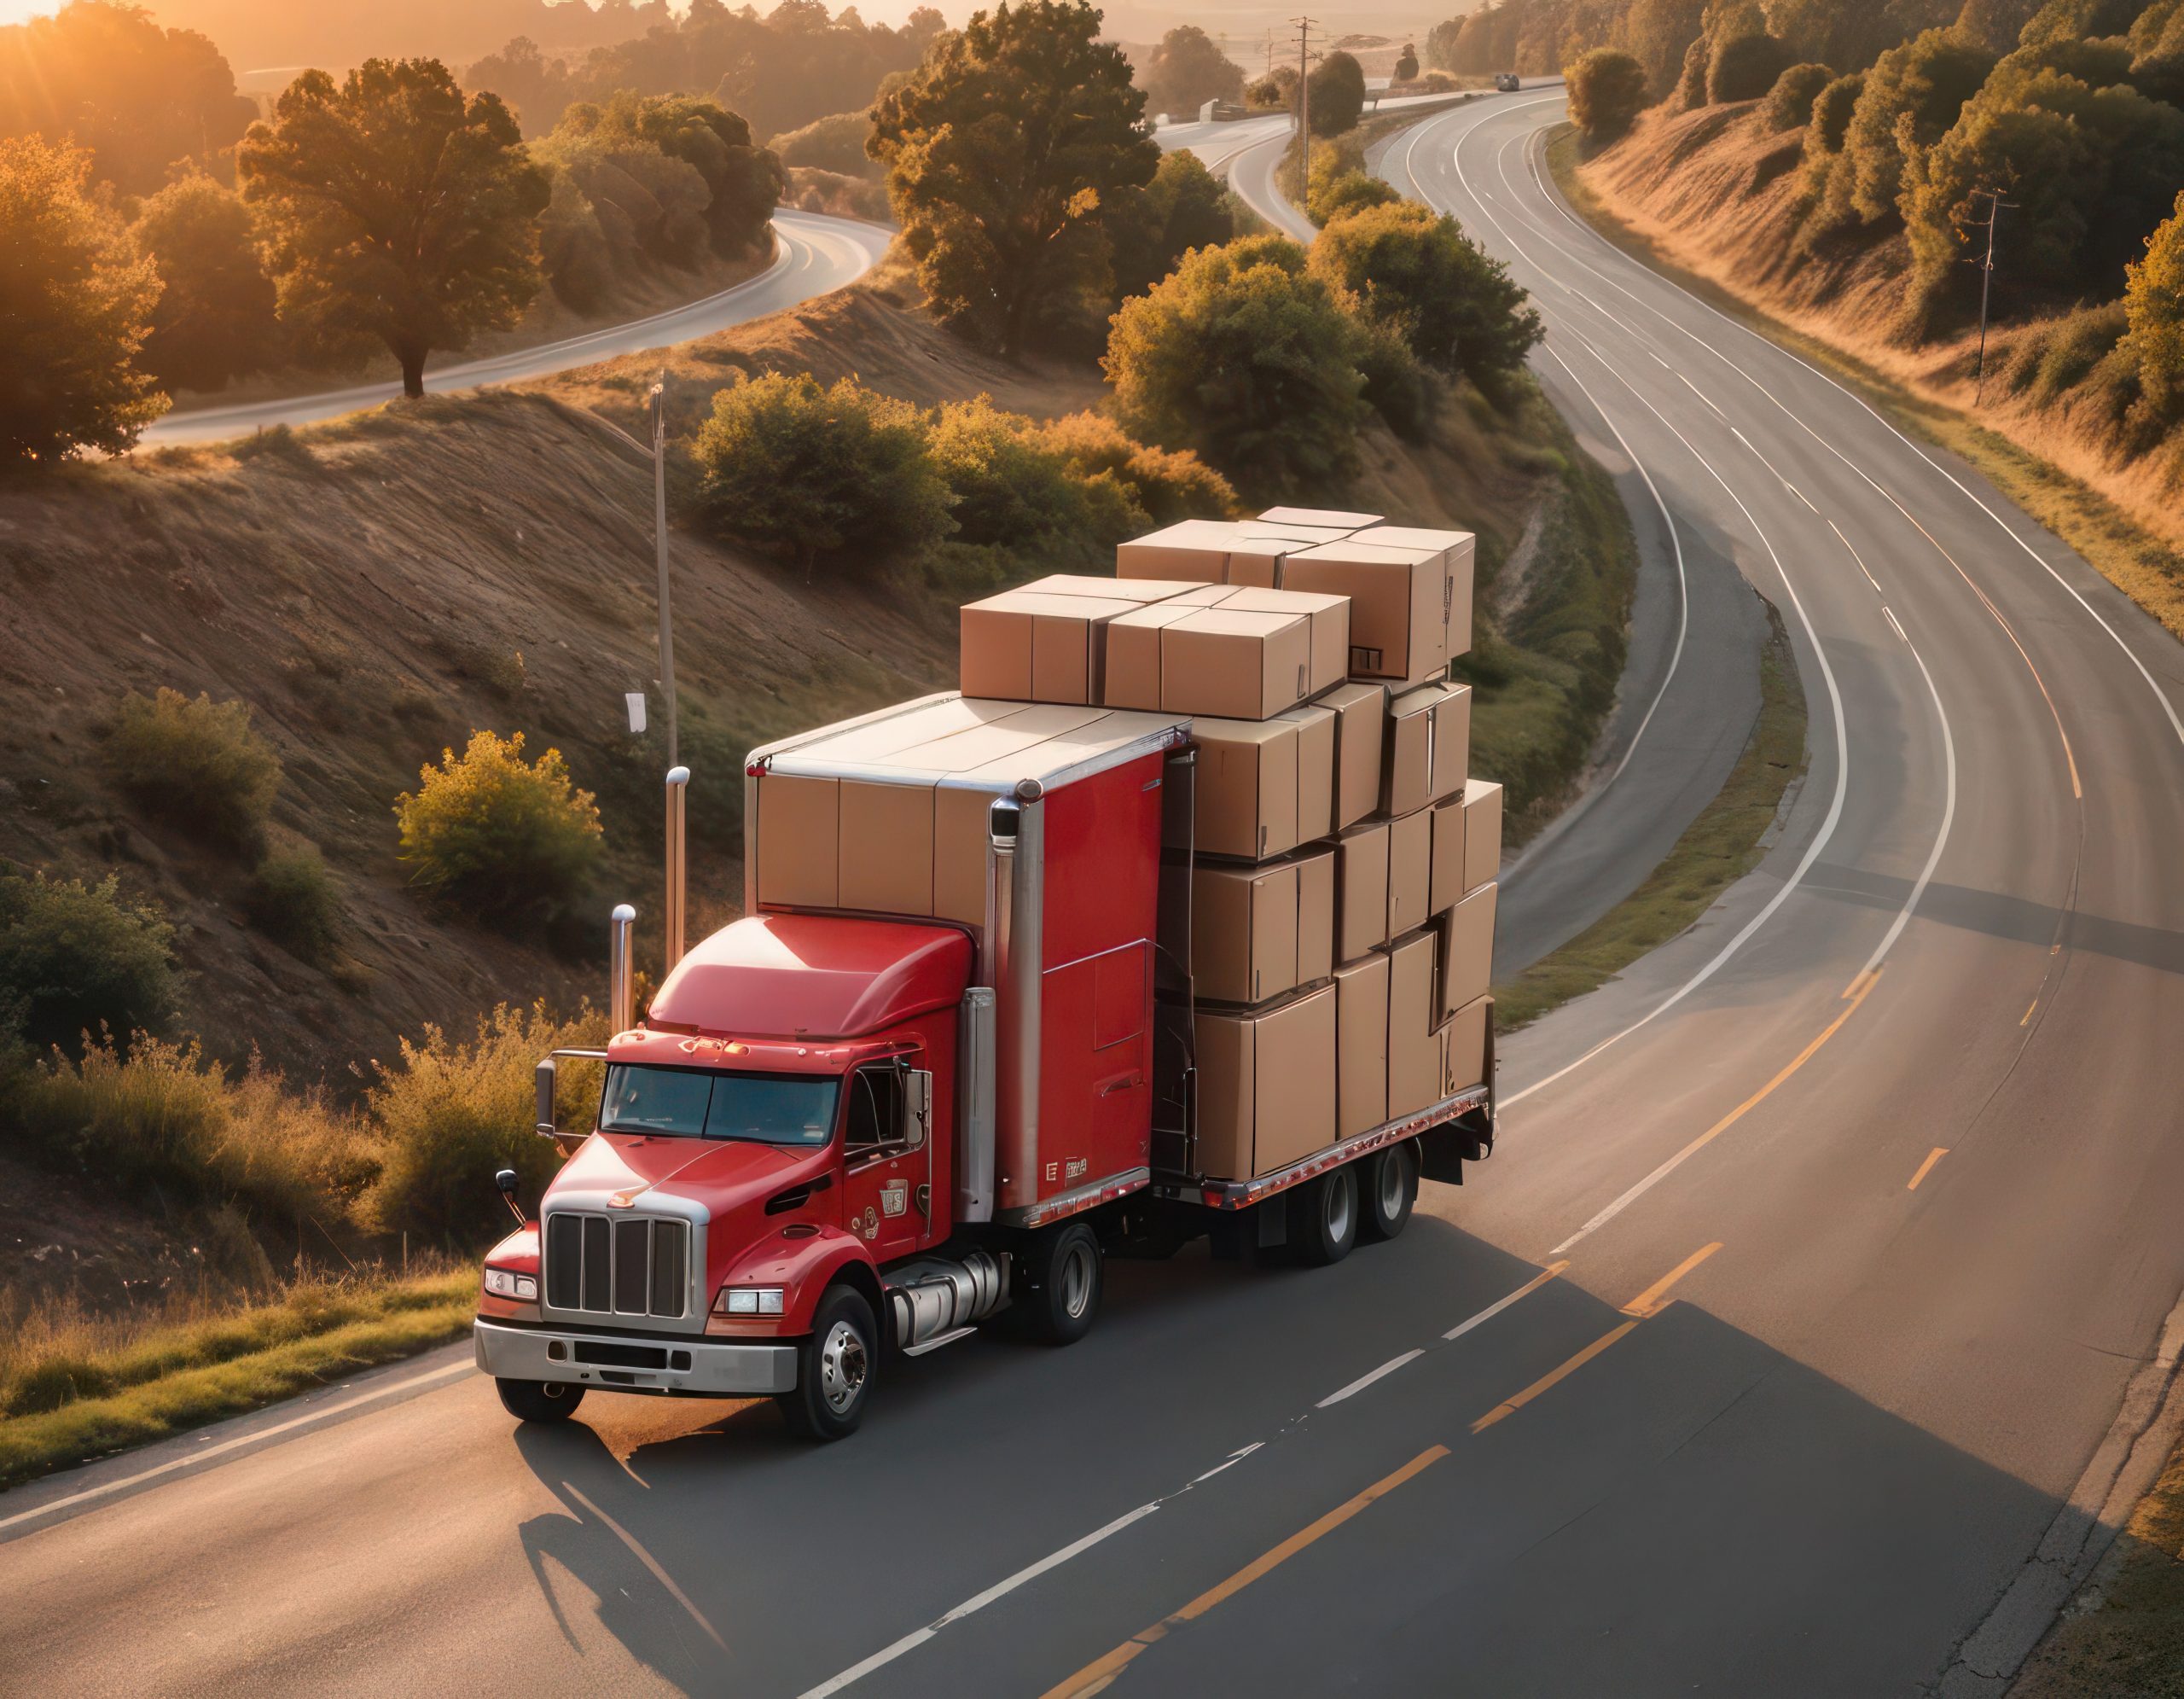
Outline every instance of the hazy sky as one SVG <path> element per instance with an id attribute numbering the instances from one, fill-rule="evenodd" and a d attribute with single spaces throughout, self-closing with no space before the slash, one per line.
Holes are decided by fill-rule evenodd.
<path id="1" fill-rule="evenodd" d="M 899 25 L 919 3 L 929 3 L 929 0 L 870 0 L 870 3 L 859 4 L 860 14 L 870 23 Z M 19 23 L 34 15 L 50 15 L 57 10 L 64 0 L 0 0 L 0 25 Z M 940 9 L 950 15 L 975 9 L 961 5 L 944 5 Z M 157 17 L 160 9 L 156 0 L 137 0 Z M 685 0 L 670 0 L 677 11 L 684 9 Z M 771 9 L 765 0 L 758 0 L 762 12 Z"/>

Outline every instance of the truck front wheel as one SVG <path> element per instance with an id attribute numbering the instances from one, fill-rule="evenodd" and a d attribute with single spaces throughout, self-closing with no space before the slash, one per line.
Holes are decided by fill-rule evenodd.
<path id="1" fill-rule="evenodd" d="M 815 1312 L 812 1332 L 799 1347 L 797 1386 L 776 1399 L 793 1430 L 816 1441 L 845 1438 L 859 1426 L 870 1398 L 880 1356 L 878 1331 L 870 1306 L 861 1294 L 848 1285 L 837 1285 L 824 1294 Z"/>
<path id="2" fill-rule="evenodd" d="M 497 1392 L 507 1412 L 528 1423 L 554 1423 L 567 1420 L 580 1403 L 587 1389 L 581 1385 L 496 1378 Z"/>
<path id="3" fill-rule="evenodd" d="M 1362 1236 L 1369 1241 L 1388 1241 L 1401 1234 L 1412 1213 L 1417 1194 L 1418 1169 L 1414 1143 L 1407 1140 L 1381 1149 L 1361 1164 L 1364 1208 L 1360 1225 Z"/>
<path id="4" fill-rule="evenodd" d="M 1358 1205 L 1356 1164 L 1339 1166 L 1296 1188 L 1290 1195 L 1287 1236 L 1298 1260 L 1308 1266 L 1325 1266 L 1341 1260 L 1353 1247 L 1358 1233 Z"/>
<path id="5" fill-rule="evenodd" d="M 1025 1289 L 1019 1300 L 1034 1335 L 1048 1343 L 1060 1345 L 1072 1343 L 1090 1330 L 1099 1306 L 1103 1283 L 1102 1258 L 1097 1237 L 1089 1225 L 1078 1220 L 1038 1236 L 1029 1245 L 1022 1260 Z"/>

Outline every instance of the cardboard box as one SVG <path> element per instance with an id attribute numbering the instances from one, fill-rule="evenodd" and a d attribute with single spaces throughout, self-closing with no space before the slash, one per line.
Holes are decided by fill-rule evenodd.
<path id="1" fill-rule="evenodd" d="M 1371 813 L 1378 805 L 1388 696 L 1385 685 L 1348 683 L 1317 698 L 1315 706 L 1329 711 L 1335 716 L 1333 830 L 1341 830 Z"/>
<path id="2" fill-rule="evenodd" d="M 769 773 L 758 780 L 756 788 L 759 815 L 758 892 L 761 905 L 830 908 L 836 905 L 838 892 L 839 785 L 834 777 L 810 777 Z"/>
<path id="3" fill-rule="evenodd" d="M 1348 596 L 1350 599 L 1350 676 L 1415 684 L 1438 678 L 1446 667 L 1448 579 L 1442 551 L 1367 544 L 1354 538 L 1294 553 L 1284 563 L 1281 583 L 1286 589 Z"/>
<path id="4" fill-rule="evenodd" d="M 1341 835 L 1336 843 L 1336 956 L 1342 960 L 1354 960 L 1387 940 L 1387 898 L 1389 864 L 1390 829 L 1385 821 L 1374 821 L 1350 829 Z"/>
<path id="5" fill-rule="evenodd" d="M 1156 712 L 1159 710 L 1162 660 L 1161 632 L 1199 608 L 1218 604 L 1229 592 L 1225 585 L 1201 585 L 1184 593 L 1113 618 L 1105 625 L 1101 704 L 1104 707 Z"/>
<path id="6" fill-rule="evenodd" d="M 1465 801 L 1461 796 L 1435 803 L 1430 812 L 1432 818 L 1428 907 L 1436 915 L 1446 912 L 1465 895 Z"/>
<path id="7" fill-rule="evenodd" d="M 1223 581 L 1231 531 L 1228 522 L 1214 521 L 1187 521 L 1117 546 L 1117 574 L 1119 579 L 1185 580 L 1217 584 Z"/>
<path id="8" fill-rule="evenodd" d="M 1235 528 L 1240 538 L 1263 541 L 1279 541 L 1287 545 L 1287 552 L 1292 552 L 1304 548 L 1344 540 L 1352 533 L 1347 527 L 1258 521 L 1240 521 Z"/>
<path id="9" fill-rule="evenodd" d="M 1228 586 L 1278 588 L 1282 564 L 1287 555 L 1306 544 L 1293 538 L 1247 534 L 1240 525 L 1229 544 L 1223 580 Z"/>
<path id="10" fill-rule="evenodd" d="M 1349 1138 L 1372 1129 L 1387 1120 L 1387 1036 L 1389 957 L 1376 952 L 1334 969 L 1337 998 L 1337 1138 Z"/>
<path id="11" fill-rule="evenodd" d="M 934 821 L 932 843 L 932 914 L 936 917 L 980 927 L 985 923 L 990 870 L 990 823 L 991 805 L 997 800 L 991 791 L 941 783 L 934 791 Z"/>
<path id="12" fill-rule="evenodd" d="M 1194 1023 L 1199 1098 L 1198 1165 L 1205 1176 L 1231 1178 L 1250 1178 L 1283 1168 L 1333 1142 L 1336 1120 L 1336 988 L 1329 985 L 1263 1010 L 1236 1011 L 1199 1010 Z"/>
<path id="13" fill-rule="evenodd" d="M 1378 515 L 1292 506 L 1278 506 L 1263 511 L 1258 516 L 1261 521 L 1275 523 L 1294 523 L 1336 527 L 1353 531 L 1380 523 L 1382 516 Z"/>
<path id="14" fill-rule="evenodd" d="M 1296 984 L 1306 987 L 1332 974 L 1334 969 L 1335 851 L 1330 847 L 1300 854 L 1293 862 L 1298 879 Z"/>
<path id="15" fill-rule="evenodd" d="M 1429 794 L 1436 802 L 1461 794 L 1468 777 L 1472 690 L 1469 685 L 1445 684 L 1431 687 L 1438 695 L 1431 713 Z"/>
<path id="16" fill-rule="evenodd" d="M 1447 654 L 1451 659 L 1467 652 L 1472 644 L 1475 560 L 1475 537 L 1468 532 L 1382 525 L 1360 533 L 1358 540 L 1392 546 L 1438 548 L 1443 551 L 1448 587 L 1446 604 Z"/>
<path id="17" fill-rule="evenodd" d="M 1333 711 L 1317 704 L 1287 710 L 1275 718 L 1298 727 L 1297 836 L 1300 842 L 1327 837 L 1335 830 L 1334 799 L 1337 719 Z"/>
<path id="18" fill-rule="evenodd" d="M 933 784 L 879 783 L 845 778 L 839 781 L 837 907 L 922 917 L 934 913 L 935 790 Z"/>
<path id="19" fill-rule="evenodd" d="M 1466 897 L 1436 922 L 1435 931 L 1438 938 L 1439 989 L 1436 1007 L 1437 1020 L 1487 994 L 1491 980 L 1495 917 L 1498 885 L 1489 882 Z"/>
<path id="20" fill-rule="evenodd" d="M 1499 878 L 1503 812 L 1502 786 L 1488 781 L 1467 782 L 1460 798 L 1463 817 L 1461 891 L 1466 895 Z"/>
<path id="21" fill-rule="evenodd" d="M 1380 803 L 1384 812 L 1400 814 L 1461 793 L 1468 771 L 1471 691 L 1468 685 L 1432 684 L 1391 696 L 1388 710 L 1389 720 Z"/>
<path id="22" fill-rule="evenodd" d="M 1239 612 L 1226 602 L 1195 610 L 1161 630 L 1161 712 L 1263 721 L 1300 702 L 1307 696 L 1311 665 L 1312 620 L 1303 613 Z"/>
<path id="23" fill-rule="evenodd" d="M 1443 1046 L 1436 1030 L 1440 1018 L 1435 1002 L 1435 934 L 1422 931 L 1397 940 L 1388 946 L 1389 978 L 1387 1119 L 1391 1120 L 1421 1110 L 1440 1100 L 1445 1071 Z"/>
<path id="24" fill-rule="evenodd" d="M 960 612 L 960 684 L 967 695 L 1064 704 L 1092 704 L 1101 701 L 1106 622 L 1136 610 L 1137 603 L 1126 600 L 1016 590 L 966 604 Z"/>
<path id="25" fill-rule="evenodd" d="M 1193 839 L 1198 853 L 1261 860 L 1284 854 L 1297 846 L 1298 727 L 1292 721 L 1238 721 L 1206 717 L 1195 719 L 1193 729 L 1198 748 L 1194 783 Z M 1193 848 L 1193 844 L 1170 842 L 1168 848 Z"/>
<path id="26" fill-rule="evenodd" d="M 1456 1011 L 1445 1027 L 1447 1057 L 1443 1094 L 1448 1097 L 1485 1082 L 1487 1069 L 1486 1041 L 1495 1001 L 1490 995 L 1476 999 Z"/>
<path id="27" fill-rule="evenodd" d="M 1315 695 L 1345 682 L 1348 669 L 1350 613 L 1347 597 L 1289 590 L 1237 586 L 1219 605 L 1224 610 L 1300 614 L 1310 620 L 1310 670 L 1305 695 Z"/>
<path id="28" fill-rule="evenodd" d="M 1298 868 L 1292 863 L 1257 867 L 1206 863 L 1195 866 L 1191 877 L 1191 963 L 1195 995 L 1217 1002 L 1259 1004 L 1293 989 L 1298 982 Z"/>
<path id="29" fill-rule="evenodd" d="M 1426 807 L 1390 823 L 1387 936 L 1397 937 L 1425 924 L 1430 916 L 1431 841 L 1432 810 Z"/>
<path id="30" fill-rule="evenodd" d="M 1111 601 L 1123 601 L 1141 605 L 1157 604 L 1178 595 L 1205 590 L 1199 582 L 1179 579 L 1124 579 L 1082 574 L 1055 574 L 1016 587 L 1018 593 L 1068 595 Z"/>

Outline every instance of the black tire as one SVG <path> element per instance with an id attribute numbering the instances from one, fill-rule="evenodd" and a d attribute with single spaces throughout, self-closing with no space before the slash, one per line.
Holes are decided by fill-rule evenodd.
<path id="1" fill-rule="evenodd" d="M 1354 1246 L 1358 1233 L 1359 1208 L 1354 1163 L 1332 1169 L 1292 1192 L 1287 1236 L 1298 1261 L 1307 1266 L 1325 1266 L 1340 1261 Z"/>
<path id="2" fill-rule="evenodd" d="M 812 1333 L 799 1345 L 797 1387 L 776 1399 L 793 1432 L 817 1442 L 843 1439 L 857 1429 L 870 1402 L 881 1356 L 879 1331 L 869 1302 L 851 1286 L 837 1284 L 824 1294 L 815 1312 Z"/>
<path id="3" fill-rule="evenodd" d="M 505 1411 L 520 1420 L 530 1423 L 557 1423 L 567 1420 L 583 1400 L 587 1388 L 576 1383 L 543 1382 L 497 1377 L 496 1388 Z"/>
<path id="4" fill-rule="evenodd" d="M 1406 1140 L 1382 1149 L 1359 1165 L 1362 1207 L 1359 1225 L 1361 1236 L 1370 1242 L 1390 1240 L 1400 1235 L 1410 1218 L 1417 1194 L 1419 1175 L 1416 1149 L 1414 1141 Z"/>
<path id="5" fill-rule="evenodd" d="M 1098 1240 L 1089 1225 L 1078 1220 L 1037 1236 L 1021 1260 L 1024 1286 L 1018 1300 L 1031 1335 L 1044 1342 L 1056 1346 L 1072 1343 L 1089 1332 L 1095 1318 L 1103 1290 L 1103 1260 Z"/>

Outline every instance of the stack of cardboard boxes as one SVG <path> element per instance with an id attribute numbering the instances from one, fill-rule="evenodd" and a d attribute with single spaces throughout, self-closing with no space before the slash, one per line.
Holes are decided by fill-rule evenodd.
<path id="1" fill-rule="evenodd" d="M 961 684 L 967 695 L 1190 714 L 1198 752 L 1189 807 L 1170 810 L 1163 945 L 1193 975 L 1200 1167 L 1206 1174 L 1238 1178 L 1275 1172 L 1339 1140 L 1422 1109 L 1484 1079 L 1502 789 L 1468 775 L 1469 687 L 1444 683 L 1449 660 L 1470 648 L 1473 539 L 1469 533 L 1386 526 L 1373 515 L 1275 508 L 1252 521 L 1190 521 L 1120 546 L 1116 579 L 1053 578 L 964 608 Z"/>

